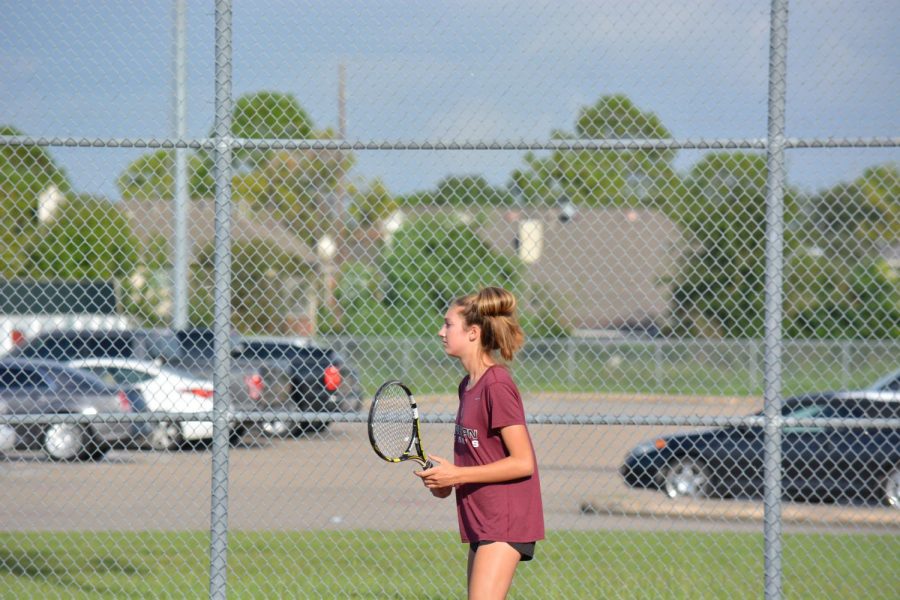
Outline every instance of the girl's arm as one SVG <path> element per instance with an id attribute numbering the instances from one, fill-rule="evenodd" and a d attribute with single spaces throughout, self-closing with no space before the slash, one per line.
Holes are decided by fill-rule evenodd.
<path id="1" fill-rule="evenodd" d="M 509 453 L 507 457 L 486 465 L 459 467 L 447 462 L 439 457 L 430 456 L 437 465 L 431 469 L 416 473 L 429 489 L 444 488 L 471 483 L 497 483 L 531 476 L 534 471 L 534 455 L 526 427 L 522 425 L 512 425 L 500 429 L 501 437 Z"/>

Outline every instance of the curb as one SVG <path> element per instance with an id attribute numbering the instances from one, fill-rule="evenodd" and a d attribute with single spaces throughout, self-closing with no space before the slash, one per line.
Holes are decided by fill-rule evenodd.
<path id="1" fill-rule="evenodd" d="M 578 506 L 581 514 L 619 516 L 675 518 L 701 520 L 717 520 L 764 523 L 764 509 L 761 503 L 739 503 L 727 504 L 716 501 L 700 500 L 687 502 L 671 501 L 652 506 L 642 503 L 617 501 L 597 501 L 585 500 Z M 900 510 L 883 507 L 861 507 L 825 505 L 800 505 L 786 502 L 782 507 L 781 522 L 795 524 L 879 527 L 887 527 L 900 530 Z"/>

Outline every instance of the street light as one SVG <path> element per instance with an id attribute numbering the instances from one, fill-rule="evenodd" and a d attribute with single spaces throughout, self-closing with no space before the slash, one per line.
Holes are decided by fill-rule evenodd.
<path id="1" fill-rule="evenodd" d="M 334 259 L 337 254 L 338 248 L 334 239 L 329 234 L 323 234 L 316 244 L 316 254 L 322 271 L 323 279 L 324 306 L 333 311 L 335 307 L 334 296 L 335 281 L 334 272 Z"/>

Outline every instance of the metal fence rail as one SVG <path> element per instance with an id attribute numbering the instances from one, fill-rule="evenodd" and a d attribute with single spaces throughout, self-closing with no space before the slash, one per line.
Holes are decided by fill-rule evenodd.
<path id="1" fill-rule="evenodd" d="M 4 8 L 0 96 L 0 278 L 13 282 L 32 313 L 0 316 L 0 588 L 16 597 L 135 595 L 155 597 L 463 597 L 463 561 L 451 503 L 429 502 L 416 478 L 373 457 L 365 435 L 368 399 L 383 380 L 400 377 L 416 391 L 429 451 L 450 456 L 460 371 L 436 340 L 442 314 L 451 300 L 484 284 L 514 291 L 528 340 L 513 364 L 539 461 L 548 533 L 535 562 L 519 569 L 511 597 L 888 597 L 896 590 L 900 535 L 900 138 L 897 131 L 896 9 L 876 0 L 822 10 L 786 0 L 726 6 L 637 2 L 621 7 L 503 3 L 467 8 L 392 3 L 354 7 L 262 2 L 250 10 L 226 0 L 194 5 L 178 0 L 135 7 Z M 72 315 L 48 315 L 34 284 L 58 288 Z M 79 297 L 76 283 L 100 281 L 116 296 L 105 303 Z M 86 306 L 115 306 L 116 326 L 96 328 Z M 173 62 L 156 26 L 167 18 L 174 22 Z M 455 567 L 421 578 L 419 558 Z M 164 100 L 157 89 L 170 78 L 174 97 Z M 169 128 L 147 119 L 150 113 L 173 120 Z"/>

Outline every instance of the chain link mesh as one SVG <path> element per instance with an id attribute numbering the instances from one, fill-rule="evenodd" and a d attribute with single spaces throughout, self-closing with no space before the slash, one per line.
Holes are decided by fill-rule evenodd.
<path id="1" fill-rule="evenodd" d="M 482 5 L 214 3 L 166 3 L 37 7 L 0 2 L 0 315 L 0 587 L 8 597 L 138 596 L 157 597 L 463 597 L 465 564 L 453 503 L 432 498 L 407 466 L 381 462 L 370 449 L 364 422 L 372 395 L 383 381 L 400 378 L 417 396 L 426 452 L 451 457 L 460 366 L 446 356 L 436 335 L 451 300 L 488 284 L 515 292 L 528 342 L 513 363 L 540 466 L 548 537 L 537 545 L 536 560 L 519 568 L 511 598 L 760 597 L 893 597 L 900 565 L 900 192 L 896 9 L 888 2 L 790 4 L 789 48 L 771 46 L 770 16 L 788 3 L 494 3 Z M 781 467 L 766 469 L 768 439 L 780 439 Z M 769 139 L 773 117 L 784 124 L 783 138 Z"/>

